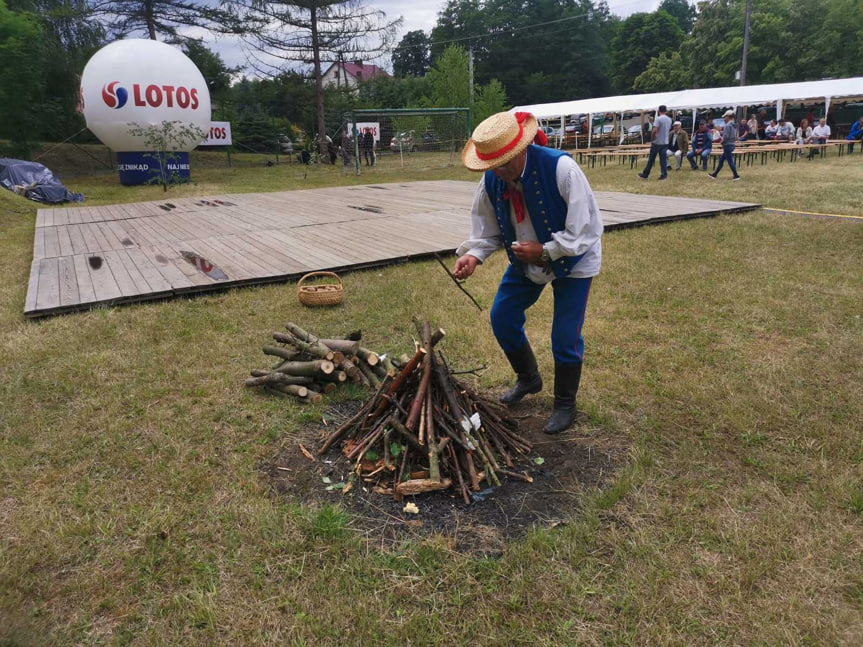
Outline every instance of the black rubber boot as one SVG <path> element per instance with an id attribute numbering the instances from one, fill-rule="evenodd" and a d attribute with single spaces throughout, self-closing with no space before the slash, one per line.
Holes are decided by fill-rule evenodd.
<path id="1" fill-rule="evenodd" d="M 576 412 L 576 397 L 580 382 L 582 363 L 569 363 L 565 364 L 556 362 L 555 367 L 554 406 L 553 412 L 542 431 L 547 434 L 558 434 L 568 429 L 574 421 Z"/>
<path id="2" fill-rule="evenodd" d="M 507 405 L 516 403 L 522 400 L 526 395 L 540 392 L 543 385 L 538 369 L 536 359 L 530 344 L 526 344 L 521 350 L 513 352 L 504 352 L 517 376 L 516 384 L 499 398 L 500 402 Z"/>

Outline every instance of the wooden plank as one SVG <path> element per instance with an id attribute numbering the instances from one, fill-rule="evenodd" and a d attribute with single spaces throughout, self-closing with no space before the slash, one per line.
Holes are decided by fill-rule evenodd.
<path id="1" fill-rule="evenodd" d="M 71 256 L 74 252 L 68 229 L 68 226 L 63 225 L 63 226 L 56 227 L 58 240 L 60 248 L 60 256 Z"/>
<path id="2" fill-rule="evenodd" d="M 45 258 L 52 258 L 60 255 L 60 247 L 57 232 L 57 228 L 53 226 L 44 228 Z"/>
<path id="3" fill-rule="evenodd" d="M 109 242 L 102 233 L 98 226 L 98 223 L 88 223 L 81 226 L 91 233 L 92 238 L 97 242 L 98 247 L 98 251 L 103 252 L 111 249 L 111 246 Z"/>
<path id="4" fill-rule="evenodd" d="M 37 227 L 34 232 L 34 236 L 33 259 L 36 260 L 44 258 L 46 250 L 45 247 L 45 227 Z"/>
<path id="5" fill-rule="evenodd" d="M 110 249 L 114 250 L 123 249 L 124 247 L 120 240 L 108 225 L 106 221 L 95 225 L 106 239 Z"/>
<path id="6" fill-rule="evenodd" d="M 146 246 L 139 249 L 133 248 L 127 251 L 141 252 L 150 262 L 152 267 L 157 270 L 172 290 L 185 290 L 192 288 L 196 285 L 181 271 L 176 263 L 181 262 L 186 262 L 181 259 L 176 258 L 176 253 L 172 250 L 164 250 L 156 246 Z"/>
<path id="7" fill-rule="evenodd" d="M 74 306 L 80 304 L 78 285 L 73 257 L 66 256 L 59 259 L 58 269 L 59 279 L 59 297 L 61 306 Z"/>
<path id="8" fill-rule="evenodd" d="M 147 256 L 139 248 L 130 248 L 123 251 L 138 270 L 146 281 L 151 292 L 158 293 L 169 292 L 172 288 L 171 284 Z"/>
<path id="9" fill-rule="evenodd" d="M 135 262 L 128 256 L 125 249 L 111 251 L 111 254 L 117 258 L 121 263 L 134 283 L 137 294 L 145 295 L 153 291 Z"/>
<path id="10" fill-rule="evenodd" d="M 89 271 L 87 257 L 84 255 L 75 255 L 73 259 L 79 298 L 79 303 L 91 303 L 96 301 L 96 297 Z"/>
<path id="11" fill-rule="evenodd" d="M 73 254 L 86 254 L 89 250 L 85 241 L 79 224 L 74 224 L 67 227 L 71 242 L 73 251 Z"/>
<path id="12" fill-rule="evenodd" d="M 95 301 L 99 302 L 110 301 L 120 298 L 122 293 L 109 266 L 101 255 L 91 255 L 87 257 L 87 266 L 95 296 Z"/>
<path id="13" fill-rule="evenodd" d="M 131 297 L 141 294 L 134 280 L 129 274 L 124 264 L 115 251 L 109 250 L 102 254 L 119 289 L 122 297 Z"/>
<path id="14" fill-rule="evenodd" d="M 38 269 L 39 276 L 38 281 L 38 289 L 36 303 L 36 310 L 50 311 L 60 307 L 59 258 L 47 258 L 41 260 Z"/>
<path id="15" fill-rule="evenodd" d="M 78 226 L 78 229 L 84 241 L 88 253 L 98 253 L 102 251 L 99 241 L 91 230 L 91 224 L 86 223 Z"/>
<path id="16" fill-rule="evenodd" d="M 27 314 L 34 312 L 37 307 L 37 302 L 39 278 L 39 267 L 42 259 L 34 258 L 32 262 L 25 301 L 24 313 Z"/>

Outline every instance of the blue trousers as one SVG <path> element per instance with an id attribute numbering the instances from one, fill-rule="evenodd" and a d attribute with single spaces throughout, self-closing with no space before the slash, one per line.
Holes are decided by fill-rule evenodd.
<path id="1" fill-rule="evenodd" d="M 582 332 L 590 286 L 593 278 L 562 278 L 551 281 L 554 297 L 554 314 L 551 337 L 553 357 L 558 363 L 582 363 L 584 354 L 584 343 Z M 523 348 L 528 342 L 524 331 L 525 311 L 537 301 L 545 286 L 531 282 L 520 270 L 511 264 L 504 274 L 495 297 L 490 316 L 493 333 L 504 352 L 514 352 Z"/>
<path id="2" fill-rule="evenodd" d="M 733 152 L 735 149 L 735 145 L 723 145 L 723 152 L 719 159 L 718 167 L 717 168 L 713 175 L 717 177 L 723 166 L 724 162 L 727 161 L 734 177 L 738 177 L 738 174 L 734 160 Z"/>
<path id="3" fill-rule="evenodd" d="M 703 149 L 700 155 L 696 155 L 694 150 L 690 151 L 687 155 L 687 159 L 688 159 L 693 170 L 697 170 L 697 166 L 695 158 L 700 157 L 701 164 L 703 169 L 707 171 L 707 166 L 709 157 L 711 153 L 711 149 Z"/>
<path id="4" fill-rule="evenodd" d="M 642 176 L 648 177 L 658 154 L 659 157 L 660 169 L 661 177 L 667 177 L 667 160 L 668 144 L 658 144 L 652 143 L 651 146 L 647 163 L 642 173 Z"/>

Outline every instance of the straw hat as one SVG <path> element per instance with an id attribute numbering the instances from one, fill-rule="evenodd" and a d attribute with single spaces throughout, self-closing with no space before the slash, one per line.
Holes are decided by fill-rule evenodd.
<path id="1" fill-rule="evenodd" d="M 475 171 L 485 171 L 503 166 L 532 144 L 537 134 L 538 124 L 536 118 L 530 113 L 515 113 L 501 112 L 488 117 L 476 127 L 471 138 L 462 150 L 462 161 L 466 168 Z"/>

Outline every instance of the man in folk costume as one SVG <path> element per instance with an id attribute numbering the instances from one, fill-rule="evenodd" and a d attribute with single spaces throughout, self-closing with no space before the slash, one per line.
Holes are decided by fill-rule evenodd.
<path id="1" fill-rule="evenodd" d="M 584 352 L 582 331 L 591 280 L 600 271 L 602 223 L 599 209 L 585 176 L 568 153 L 544 147 L 547 140 L 530 113 L 497 113 L 479 124 L 461 154 L 467 169 L 484 172 L 472 205 L 470 238 L 460 246 L 453 273 L 459 278 L 466 278 L 497 249 L 504 247 L 511 262 L 500 283 L 491 312 L 491 324 L 496 338 L 517 376 L 516 384 L 499 399 L 509 405 L 543 389 L 536 359 L 524 331 L 525 311 L 536 302 L 546 284 L 550 282 L 554 293 L 554 313 L 551 336 L 555 364 L 554 411 L 542 430 L 552 435 L 566 430 L 574 420 Z"/>

